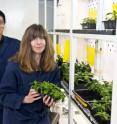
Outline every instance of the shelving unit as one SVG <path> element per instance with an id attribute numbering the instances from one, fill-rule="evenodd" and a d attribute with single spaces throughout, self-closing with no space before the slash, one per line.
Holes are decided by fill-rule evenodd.
<path id="1" fill-rule="evenodd" d="M 72 31 L 74 26 L 73 25 L 77 16 L 76 13 L 78 9 L 76 5 L 80 6 L 77 4 L 80 3 L 83 5 L 84 4 L 80 1 L 82 0 L 69 0 L 70 2 L 70 12 L 71 10 L 70 19 L 70 24 L 68 30 L 69 28 L 69 33 L 57 32 L 55 31 L 57 23 L 56 25 L 57 18 L 56 20 L 56 14 L 57 0 L 53 0 L 54 10 L 53 19 L 53 31 L 50 31 L 49 34 L 53 35 L 53 40 L 54 48 L 56 48 L 56 36 L 68 36 L 70 39 L 70 66 L 69 85 L 69 89 L 68 91 L 64 85 L 63 84 L 64 90 L 65 88 L 69 96 L 69 111 L 68 124 L 73 124 L 73 118 L 71 112 L 72 114 L 72 102 L 74 102 L 76 106 L 80 109 L 92 124 L 97 124 L 93 118 L 91 120 L 91 114 L 90 116 L 85 114 L 85 110 L 83 111 L 81 110 L 83 110 L 79 104 L 73 97 L 72 91 L 74 88 L 74 67 L 76 56 L 74 56 L 76 49 L 74 49 L 76 45 L 76 42 L 80 42 L 79 41 L 79 40 L 77 41 L 76 38 L 87 39 L 101 40 L 102 43 L 102 41 L 105 42 L 110 41 L 115 43 L 115 60 L 116 66 L 115 64 L 114 71 L 115 69 L 113 76 L 114 74 L 113 85 L 112 102 L 111 120 L 111 124 L 115 124 L 117 123 L 116 116 L 117 111 L 116 107 L 117 101 L 117 92 L 116 94 L 117 88 L 117 75 L 116 77 L 117 71 L 117 59 L 116 61 L 117 55 L 117 35 L 107 35 L 95 34 L 91 34 L 73 33 Z M 105 0 L 97 0 L 97 6 L 99 10 L 98 10 L 97 14 L 98 16 L 97 21 L 97 25 L 96 29 L 101 30 L 105 29 L 104 28 L 101 21 L 105 20 L 104 19 L 104 8 L 107 1 Z M 47 26 L 47 17 L 46 19 L 47 14 L 45 11 L 45 21 L 44 25 L 46 29 Z M 87 0 L 82 2 L 86 2 L 84 6 L 82 7 L 86 6 L 86 4 L 91 0 Z M 47 2 L 47 0 L 44 0 L 46 4 Z M 79 25 L 76 25 L 76 27 L 79 27 Z M 95 65 L 98 67 L 101 65 Z M 79 20 L 82 18 L 78 19 Z M 45 5 L 45 7 L 47 6 Z M 102 61 L 101 59 L 100 61 Z M 97 64 L 99 64 L 98 62 Z M 45 10 L 46 12 L 46 9 Z"/>

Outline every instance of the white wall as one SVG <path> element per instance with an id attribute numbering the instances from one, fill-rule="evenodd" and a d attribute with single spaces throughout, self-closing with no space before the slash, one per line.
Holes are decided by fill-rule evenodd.
<path id="1" fill-rule="evenodd" d="M 69 29 L 70 27 L 71 10 L 71 0 L 59 0 L 59 4 L 57 8 L 56 9 L 56 28 L 59 29 Z M 86 1 L 82 0 L 76 0 L 75 6 L 74 6 L 75 8 L 73 9 L 77 11 L 75 13 L 74 11 L 75 18 L 73 20 L 73 29 L 81 29 L 81 23 L 83 19 L 84 18 L 88 16 L 88 6 L 89 0 L 84 0 Z"/>
<path id="2" fill-rule="evenodd" d="M 4 34 L 8 36 L 13 37 L 20 39 L 21 39 L 24 32 L 26 28 L 30 25 L 34 23 L 38 23 L 38 0 L 0 0 L 0 10 L 1 10 L 5 13 L 6 17 L 6 24 Z"/>
<path id="3" fill-rule="evenodd" d="M 59 0 L 59 4 L 56 9 L 56 27 L 54 28 L 59 29 L 69 29 L 70 27 L 70 14 L 71 8 L 70 10 L 71 5 L 69 4 L 71 4 L 71 0 Z"/>

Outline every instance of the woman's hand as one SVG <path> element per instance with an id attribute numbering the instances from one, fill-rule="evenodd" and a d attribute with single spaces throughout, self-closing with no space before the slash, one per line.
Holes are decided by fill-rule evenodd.
<path id="1" fill-rule="evenodd" d="M 30 90 L 27 96 L 24 97 L 23 103 L 32 103 L 37 100 L 41 99 L 41 95 L 40 97 L 39 93 L 37 93 L 34 89 L 30 89 Z"/>
<path id="2" fill-rule="evenodd" d="M 55 104 L 54 100 L 52 100 L 54 99 L 49 96 L 46 95 L 43 97 L 43 101 L 45 104 L 46 105 L 49 107 L 56 105 Z"/>

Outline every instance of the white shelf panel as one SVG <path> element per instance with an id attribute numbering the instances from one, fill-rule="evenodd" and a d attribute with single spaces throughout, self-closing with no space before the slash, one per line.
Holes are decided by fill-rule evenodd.
<path id="1" fill-rule="evenodd" d="M 81 34 L 77 33 L 76 35 L 76 33 L 72 33 L 71 35 L 71 33 L 67 33 L 55 32 L 47 32 L 50 34 L 55 35 L 68 36 L 73 35 L 71 36 L 85 39 L 94 39 L 108 41 L 117 41 L 117 39 L 116 35 L 106 35 L 92 34 Z"/>

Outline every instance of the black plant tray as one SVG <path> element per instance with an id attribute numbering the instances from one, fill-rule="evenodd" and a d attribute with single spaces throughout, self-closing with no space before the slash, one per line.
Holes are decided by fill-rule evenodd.
<path id="1" fill-rule="evenodd" d="M 55 29 L 56 33 L 57 32 L 69 33 L 70 31 L 70 29 Z"/>
<path id="2" fill-rule="evenodd" d="M 87 108 L 91 110 L 91 107 L 90 102 L 93 102 L 93 100 L 101 100 L 101 97 L 98 93 L 90 91 L 87 89 L 81 89 L 79 90 L 74 90 L 73 92 L 77 101 L 79 101 L 82 106 Z"/>
<path id="3" fill-rule="evenodd" d="M 77 86 L 76 84 L 74 89 L 77 90 L 83 89 L 87 89 L 87 86 L 86 88 L 85 83 L 78 83 Z"/>
<path id="4" fill-rule="evenodd" d="M 83 98 L 81 99 L 84 99 L 86 101 L 91 101 L 95 99 L 100 100 L 101 98 L 101 97 L 98 93 L 91 91 L 90 91 L 87 89 L 82 89 L 80 90 L 75 90 L 74 92 L 81 97 Z"/>
<path id="5" fill-rule="evenodd" d="M 94 34 L 107 35 L 115 35 L 116 34 L 116 30 L 114 29 L 107 29 L 103 30 L 89 29 L 73 29 L 72 32 L 75 33 L 88 34 Z M 54 31 L 59 32 L 68 33 L 71 31 L 68 29 L 57 29 Z"/>
<path id="6" fill-rule="evenodd" d="M 91 29 L 84 29 L 82 30 L 73 30 L 73 33 L 79 33 L 83 34 L 81 33 L 86 34 L 94 34 L 107 35 L 115 35 L 116 34 L 116 30 L 114 29 L 101 30 Z"/>
<path id="7" fill-rule="evenodd" d="M 82 29 L 96 29 L 96 24 L 94 22 L 93 24 L 89 23 L 82 23 L 81 26 L 82 24 Z"/>
<path id="8" fill-rule="evenodd" d="M 103 20 L 104 24 L 105 29 L 116 29 L 116 20 L 109 20 L 108 21 L 104 21 Z"/>
<path id="9" fill-rule="evenodd" d="M 110 124 L 110 120 L 103 120 L 99 117 L 94 117 L 96 121 L 100 124 Z M 91 112 L 91 114 L 92 114 L 92 113 Z"/>
<path id="10" fill-rule="evenodd" d="M 84 85 L 86 84 L 80 83 L 74 86 L 75 91 L 77 89 L 81 90 L 79 89 L 86 89 L 88 88 Z M 68 88 L 69 90 L 69 83 L 65 81 L 63 81 L 63 82 L 67 89 Z"/>

